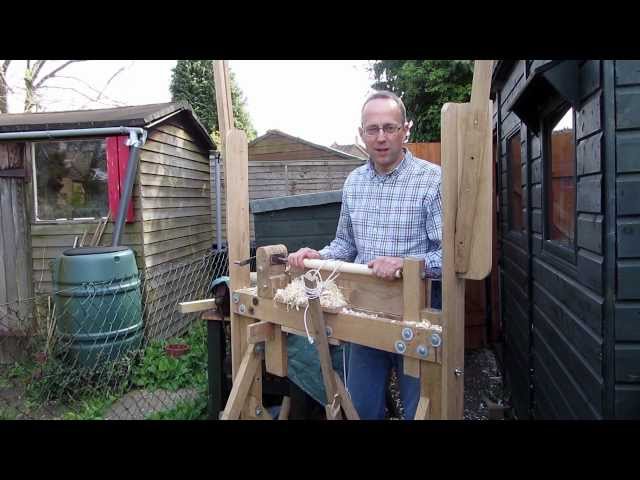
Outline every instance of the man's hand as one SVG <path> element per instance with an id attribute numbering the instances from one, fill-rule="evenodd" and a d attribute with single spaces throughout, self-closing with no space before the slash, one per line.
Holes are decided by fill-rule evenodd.
<path id="1" fill-rule="evenodd" d="M 381 256 L 383 257 L 378 257 L 368 263 L 368 267 L 373 269 L 373 273 L 380 278 L 391 280 L 395 278 L 395 272 L 403 267 L 403 259 L 398 257 L 393 257 Z"/>
<path id="2" fill-rule="evenodd" d="M 320 259 L 321 257 L 318 251 L 306 247 L 304 247 L 295 252 L 288 255 L 288 264 L 292 267 L 303 269 L 304 267 L 304 259 Z"/>

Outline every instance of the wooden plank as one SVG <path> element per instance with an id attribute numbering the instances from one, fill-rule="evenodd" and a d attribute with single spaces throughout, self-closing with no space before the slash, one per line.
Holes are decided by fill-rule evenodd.
<path id="1" fill-rule="evenodd" d="M 143 235 L 145 245 L 149 245 L 158 242 L 184 237 L 188 237 L 194 235 L 206 233 L 212 238 L 215 230 L 214 225 L 210 223 L 206 223 L 204 224 L 194 225 L 186 227 L 163 230 L 145 233 Z"/>
<path id="2" fill-rule="evenodd" d="M 156 232 L 171 229 L 190 227 L 195 227 L 199 225 L 211 224 L 212 220 L 212 216 L 208 214 L 209 215 L 197 216 L 181 217 L 164 219 L 152 220 L 142 222 L 142 226 L 144 233 Z"/>
<path id="3" fill-rule="evenodd" d="M 455 371 L 464 371 L 464 315 L 465 281 L 456 276 L 455 257 L 455 243 L 456 215 L 458 208 L 458 170 L 461 120 L 466 111 L 465 105 L 448 103 L 443 106 L 441 124 L 443 218 L 443 239 L 442 243 L 443 257 L 442 282 L 443 310 L 443 329 L 442 340 L 445 348 L 442 360 L 441 395 L 438 399 L 438 387 L 434 382 L 439 380 L 437 374 L 432 367 L 427 368 L 427 381 L 433 383 L 426 389 L 434 392 L 430 396 L 433 418 L 452 419 L 463 419 L 463 375 L 456 375 Z M 440 401 L 441 415 L 437 415 Z"/>
<path id="4" fill-rule="evenodd" d="M 63 247 L 72 248 L 74 241 L 74 239 L 80 235 L 80 231 L 78 234 L 60 235 L 31 235 L 31 244 L 32 248 Z M 131 245 L 141 245 L 139 233 L 130 234 L 122 235 L 121 243 L 128 246 Z M 111 243 L 112 235 L 104 233 L 101 238 L 101 245 L 110 245 Z M 84 231 L 88 234 L 84 245 L 87 247 L 90 239 L 89 236 L 93 234 L 91 230 L 88 229 Z"/>
<path id="5" fill-rule="evenodd" d="M 184 124 L 179 120 L 178 121 L 175 117 L 167 122 L 156 125 L 155 129 L 193 143 L 197 143 L 198 139 L 189 133 Z"/>
<path id="6" fill-rule="evenodd" d="M 209 207 L 199 206 L 201 207 L 179 207 L 159 209 L 160 208 L 152 209 L 144 209 L 142 212 L 142 217 L 144 221 L 165 219 L 195 216 L 212 215 L 212 209 Z"/>
<path id="7" fill-rule="evenodd" d="M 12 192 L 15 179 L 0 179 L 0 185 L 3 185 L 0 189 L 0 225 L 2 232 L 0 233 L 3 237 L 4 273 L 3 271 L 7 302 L 12 302 L 17 300 L 16 272 L 15 259 L 16 244 L 15 231 L 13 220 Z"/>
<path id="8" fill-rule="evenodd" d="M 267 321 L 262 321 L 254 323 L 247 325 L 247 343 L 252 344 L 260 343 L 261 342 L 265 342 L 274 338 L 274 324 Z"/>
<path id="9" fill-rule="evenodd" d="M 289 418 L 289 414 L 290 410 L 291 400 L 289 396 L 284 396 L 283 399 L 278 417 L 278 420 L 286 420 Z"/>
<path id="10" fill-rule="evenodd" d="M 404 259 L 403 264 L 403 320 L 414 322 L 421 322 L 421 312 L 426 306 L 426 282 L 421 278 L 424 270 L 424 260 L 416 258 L 409 257 Z M 420 363 L 418 359 L 407 357 L 403 357 L 403 366 L 404 374 L 420 379 Z"/>
<path id="11" fill-rule="evenodd" d="M 255 352 L 255 345 L 248 344 L 237 372 L 233 384 L 225 409 L 220 420 L 234 420 L 238 419 L 243 408 L 261 361 L 261 356 Z"/>
<path id="12" fill-rule="evenodd" d="M 225 144 L 226 160 L 226 172 L 227 218 L 233 218 L 234 222 L 227 225 L 227 231 L 229 262 L 230 289 L 232 292 L 250 285 L 249 268 L 238 266 L 234 262 L 250 257 L 249 238 L 249 214 L 248 183 L 247 148 L 246 134 L 241 130 L 233 129 L 227 135 Z M 240 360 L 246 347 L 246 321 L 238 320 L 234 321 L 236 315 L 232 312 L 231 318 L 232 334 L 232 363 L 235 367 L 232 371 L 237 372 Z"/>
<path id="13" fill-rule="evenodd" d="M 364 164 L 364 161 L 356 160 L 316 159 L 312 160 L 304 159 L 299 159 L 295 160 L 287 160 L 275 165 L 273 161 L 264 161 L 252 160 L 249 164 L 250 171 L 255 171 L 262 166 L 267 171 L 274 168 L 282 168 L 285 164 L 289 168 L 298 167 L 309 168 L 319 166 L 327 168 L 328 167 L 353 167 L 354 169 Z"/>
<path id="14" fill-rule="evenodd" d="M 142 206 L 145 210 L 148 209 L 181 208 L 188 207 L 206 207 L 211 205 L 211 201 L 210 198 L 176 198 L 168 197 L 170 198 L 163 197 L 165 198 L 143 198 L 142 202 Z"/>
<path id="15" fill-rule="evenodd" d="M 211 202 L 211 192 L 206 183 L 204 183 L 198 188 L 184 188 L 165 186 L 166 187 L 152 186 L 141 186 L 141 193 L 143 198 L 203 198 Z"/>
<path id="16" fill-rule="evenodd" d="M 210 180 L 210 176 L 209 172 L 194 170 L 146 162 L 140 162 L 139 167 L 139 172 L 142 174 L 158 175 L 162 177 L 174 177 L 199 180 L 204 180 L 208 182 Z"/>
<path id="17" fill-rule="evenodd" d="M 140 151 L 140 158 L 141 164 L 146 163 L 154 165 L 160 165 L 184 169 L 210 173 L 208 165 L 202 162 L 198 162 L 169 155 L 146 151 Z"/>
<path id="18" fill-rule="evenodd" d="M 458 201 L 458 209 L 456 217 L 455 240 L 455 258 L 456 272 L 463 273 L 464 278 L 479 280 L 487 276 L 491 267 L 491 255 L 486 254 L 491 251 L 491 212 L 492 172 L 491 105 L 489 94 L 491 66 L 491 61 L 475 61 L 471 103 L 464 106 L 465 112 L 459 120 L 464 137 L 462 148 L 459 153 L 461 170 L 459 174 Z"/>
<path id="19" fill-rule="evenodd" d="M 176 161 L 185 162 L 185 164 L 194 165 L 194 169 L 201 168 L 202 165 L 208 166 L 209 161 L 207 155 L 193 152 L 188 150 L 150 140 L 145 143 L 141 150 L 141 159 L 143 152 L 147 158 L 152 158 L 159 160 L 162 158 L 167 158 Z M 153 155 L 153 153 L 159 154 L 161 155 Z M 151 151 L 152 155 L 148 155 Z"/>
<path id="20" fill-rule="evenodd" d="M 602 177 L 601 173 L 596 175 L 591 175 L 579 178 L 577 185 L 577 203 L 576 210 L 580 212 L 593 213 L 602 213 Z"/>
<path id="21" fill-rule="evenodd" d="M 53 223 L 37 223 L 31 225 L 31 237 L 65 235 L 70 236 L 81 235 L 86 231 L 94 231 L 99 221 L 91 221 L 89 222 L 75 222 Z M 138 222 L 126 224 L 122 233 L 132 235 L 142 230 L 142 225 Z M 104 233 L 109 234 L 113 233 L 114 226 L 111 222 L 108 223 Z"/>
<path id="22" fill-rule="evenodd" d="M 312 298 L 308 297 L 308 316 L 311 333 L 318 355 L 321 369 L 326 401 L 325 408 L 328 420 L 338 420 L 343 418 L 340 410 L 335 410 L 331 408 L 337 391 L 336 380 L 328 345 L 326 327 L 323 313 L 319 297 Z M 310 278 L 305 274 L 304 281 L 306 289 L 314 290 L 318 287 L 316 278 Z"/>
<path id="23" fill-rule="evenodd" d="M 402 329 L 406 327 L 411 328 L 415 334 L 412 341 L 407 343 L 408 347 L 405 356 L 416 358 L 422 358 L 416 351 L 416 346 L 421 344 L 430 345 L 430 335 L 435 332 L 440 333 L 443 329 L 436 325 L 427 326 L 423 323 L 406 322 L 386 317 L 377 317 L 361 314 L 330 313 L 325 311 L 325 322 L 332 330 L 331 339 L 339 341 L 356 343 L 377 349 L 395 353 L 395 342 L 402 337 Z M 305 328 L 302 309 L 298 311 L 294 309 L 288 310 L 286 305 L 269 301 L 262 301 L 253 306 L 254 293 L 243 289 L 237 291 L 240 298 L 238 304 L 232 304 L 231 310 L 239 315 L 239 305 L 252 305 L 254 310 L 248 309 L 243 316 L 262 321 L 268 321 L 286 328 L 298 334 L 304 334 Z M 430 348 L 426 361 L 440 363 L 441 359 L 436 354 L 434 348 Z"/>
<path id="24" fill-rule="evenodd" d="M 282 377 L 286 377 L 288 370 L 287 341 L 287 337 L 280 326 L 272 324 L 273 326 L 273 334 L 272 338 L 267 340 L 265 347 L 265 363 L 267 372 Z"/>
<path id="25" fill-rule="evenodd" d="M 195 301 L 179 302 L 177 307 L 180 313 L 183 314 L 198 312 L 209 310 L 218 308 L 217 307 L 216 301 L 215 297 L 210 299 L 196 300 Z"/>
<path id="26" fill-rule="evenodd" d="M 177 262 L 182 258 L 201 253 L 203 254 L 211 248 L 211 240 L 175 249 L 152 255 L 146 255 L 144 258 L 147 269 L 148 268 L 154 267 L 167 262 Z"/>
<path id="27" fill-rule="evenodd" d="M 172 146 L 180 149 L 189 151 L 203 156 L 208 157 L 208 152 L 204 149 L 195 143 L 176 136 L 170 133 L 168 133 L 159 128 L 153 128 L 148 135 L 148 139 L 160 143 Z"/>
<path id="28" fill-rule="evenodd" d="M 222 60 L 215 60 L 213 63 L 213 73 L 216 97 L 216 105 L 218 116 L 218 121 L 219 129 L 224 148 L 226 151 L 226 137 L 228 132 L 234 127 L 234 123 L 232 103 L 230 95 L 230 86 L 228 80 L 228 66 L 226 61 Z"/>
<path id="29" fill-rule="evenodd" d="M 616 212 L 618 216 L 625 215 L 640 215 L 640 174 L 627 174 L 623 175 L 619 175 L 616 181 Z M 600 206 L 600 201 L 597 205 Z"/>
<path id="30" fill-rule="evenodd" d="M 628 131 L 620 131 L 616 132 L 616 171 L 619 173 L 635 173 L 640 172 L 640 162 L 637 161 L 638 152 L 640 151 L 640 131 L 636 130 L 630 130 Z"/>
<path id="31" fill-rule="evenodd" d="M 148 174 L 142 174 L 139 176 L 139 180 L 141 187 L 141 191 L 145 186 L 150 187 L 165 187 L 190 189 L 211 190 L 209 179 L 197 180 L 187 178 L 183 178 Z M 149 187 L 145 190 L 149 191 Z"/>

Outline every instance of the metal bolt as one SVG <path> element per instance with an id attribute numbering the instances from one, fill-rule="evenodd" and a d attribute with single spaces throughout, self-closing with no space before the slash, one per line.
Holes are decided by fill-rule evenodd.
<path id="1" fill-rule="evenodd" d="M 439 347 L 442 343 L 442 340 L 439 334 L 435 333 L 434 332 L 431 336 L 431 345 L 435 348 Z"/>
<path id="2" fill-rule="evenodd" d="M 333 332 L 332 333 L 332 328 L 330 326 L 326 326 L 326 333 L 327 337 L 331 337 Z"/>
<path id="3" fill-rule="evenodd" d="M 239 309 L 240 314 L 244 314 L 246 310 L 246 308 L 244 304 L 240 304 Z"/>
<path id="4" fill-rule="evenodd" d="M 422 357 L 425 358 L 428 356 L 428 347 L 425 345 L 419 345 L 417 348 L 417 354 Z"/>
<path id="5" fill-rule="evenodd" d="M 241 296 L 237 293 L 233 293 L 232 300 L 233 298 L 233 303 L 239 303 L 240 297 Z"/>
<path id="6" fill-rule="evenodd" d="M 459 368 L 455 368 L 457 369 L 454 369 L 454 374 L 459 377 L 459 376 L 463 375 L 464 372 L 463 369 Z"/>
<path id="7" fill-rule="evenodd" d="M 400 340 L 395 342 L 395 348 L 398 353 L 403 354 L 406 350 L 406 345 L 402 340 L 401 342 Z"/>
<path id="8" fill-rule="evenodd" d="M 258 298 L 257 297 L 253 297 L 252 300 L 252 304 L 255 306 L 257 306 L 259 302 Z"/>
<path id="9" fill-rule="evenodd" d="M 256 416 L 261 416 L 262 414 L 262 408 L 260 407 L 256 407 L 255 412 Z"/>
<path id="10" fill-rule="evenodd" d="M 406 341 L 410 341 L 413 339 L 414 335 L 412 328 L 406 327 L 402 329 L 402 338 Z"/>

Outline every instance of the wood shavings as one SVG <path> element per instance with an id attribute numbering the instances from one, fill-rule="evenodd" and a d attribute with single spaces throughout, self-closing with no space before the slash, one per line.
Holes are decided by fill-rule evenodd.
<path id="1" fill-rule="evenodd" d="M 298 310 L 307 306 L 308 302 L 303 279 L 302 276 L 296 278 L 288 285 L 283 289 L 278 289 L 274 297 L 274 301 L 281 303 L 286 304 L 288 308 L 295 308 Z M 321 307 L 334 310 L 344 307 L 347 303 L 342 293 L 333 280 L 330 280 L 324 283 L 324 287 L 320 296 L 320 301 Z"/>
<path id="2" fill-rule="evenodd" d="M 342 309 L 342 313 L 356 316 L 360 317 L 373 318 L 379 318 L 379 315 L 375 314 L 371 314 L 360 311 L 354 310 L 347 308 Z"/>

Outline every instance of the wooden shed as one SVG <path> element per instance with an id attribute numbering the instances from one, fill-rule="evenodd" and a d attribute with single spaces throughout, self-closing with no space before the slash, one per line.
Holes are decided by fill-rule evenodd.
<path id="1" fill-rule="evenodd" d="M 515 412 L 521 418 L 552 419 L 640 419 L 640 61 L 595 60 L 579 61 L 520 60 L 497 62 L 493 74 L 494 124 L 498 166 L 501 303 L 504 332 L 504 366 Z"/>
<path id="2" fill-rule="evenodd" d="M 128 157 L 127 134 L 85 136 L 81 133 L 89 129 L 104 129 L 112 127 L 138 127 L 147 131 L 147 139 L 141 149 L 130 208 L 127 215 L 121 243 L 134 249 L 139 270 L 147 272 L 151 269 L 158 271 L 165 266 L 201 258 L 211 249 L 215 235 L 210 154 L 216 146 L 187 103 L 165 103 L 159 104 L 92 110 L 0 115 L 0 133 L 23 133 L 23 140 L 3 140 L 0 144 L 0 224 L 2 228 L 0 247 L 0 304 L 52 292 L 50 262 L 86 233 L 90 239 L 100 221 L 109 213 L 115 218 Z M 30 132 L 50 131 L 51 139 L 28 140 Z M 110 221 L 99 245 L 110 245 L 113 225 Z M 78 136 L 57 137 L 65 130 L 79 131 Z M 154 288 L 164 287 L 156 282 Z"/>

